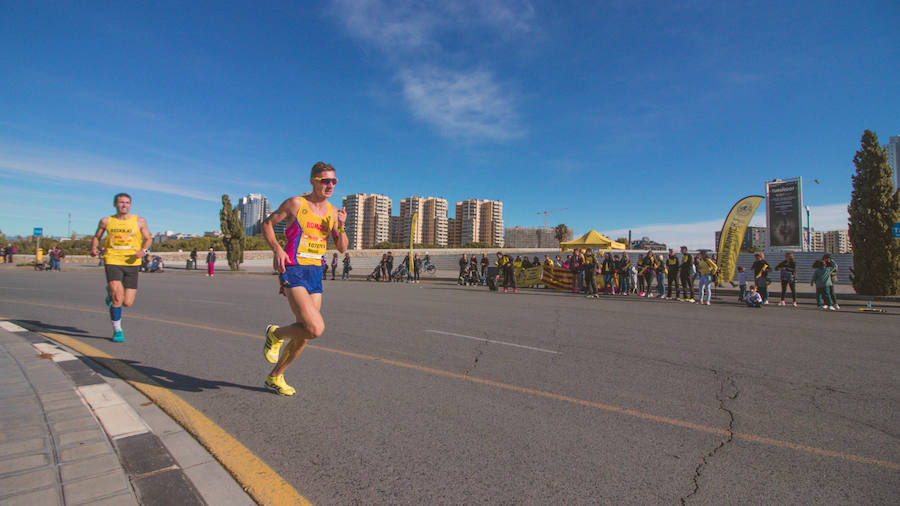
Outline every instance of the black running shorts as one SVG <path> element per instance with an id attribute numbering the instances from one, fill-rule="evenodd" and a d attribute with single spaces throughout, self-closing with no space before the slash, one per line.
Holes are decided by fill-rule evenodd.
<path id="1" fill-rule="evenodd" d="M 125 289 L 138 289 L 138 278 L 140 267 L 139 265 L 134 266 L 112 265 L 107 264 L 105 267 L 107 282 L 116 281 L 120 281 Z"/>

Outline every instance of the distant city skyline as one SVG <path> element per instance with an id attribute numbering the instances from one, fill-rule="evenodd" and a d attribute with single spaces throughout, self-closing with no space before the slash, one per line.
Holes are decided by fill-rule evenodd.
<path id="1" fill-rule="evenodd" d="M 97 3 L 44 5 L 34 2 L 5 2 L 0 20 L 0 57 L 5 74 L 0 83 L 0 230 L 10 235 L 29 235 L 33 227 L 43 227 L 47 235 L 93 234 L 101 217 L 112 214 L 112 196 L 121 190 L 133 195 L 133 211 L 147 220 L 151 231 L 170 230 L 199 234 L 217 228 L 221 195 L 266 194 L 274 207 L 288 197 L 309 191 L 308 170 L 318 159 L 336 166 L 339 179 L 333 202 L 358 192 L 382 194 L 398 203 L 409 195 L 432 195 L 452 204 L 477 195 L 503 202 L 504 226 L 542 227 L 544 209 L 568 209 L 548 216 L 548 225 L 564 223 L 578 235 L 592 228 L 609 236 L 628 235 L 696 247 L 713 247 L 713 235 L 734 202 L 747 195 L 763 193 L 765 180 L 804 177 L 804 205 L 811 205 L 812 226 L 822 231 L 843 228 L 852 189 L 853 157 L 865 129 L 875 131 L 884 146 L 900 134 L 895 105 L 900 102 L 900 67 L 887 63 L 900 49 L 900 2 L 885 0 L 850 3 L 764 0 L 752 3 L 475 1 L 429 2 L 314 0 L 295 4 L 231 2 L 220 4 Z"/>

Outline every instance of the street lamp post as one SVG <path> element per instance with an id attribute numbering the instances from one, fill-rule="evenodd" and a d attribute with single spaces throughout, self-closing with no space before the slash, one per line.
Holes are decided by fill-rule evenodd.
<path id="1" fill-rule="evenodd" d="M 807 252 L 811 252 L 811 233 L 810 212 L 810 208 L 807 204 L 806 208 L 807 220 Z"/>

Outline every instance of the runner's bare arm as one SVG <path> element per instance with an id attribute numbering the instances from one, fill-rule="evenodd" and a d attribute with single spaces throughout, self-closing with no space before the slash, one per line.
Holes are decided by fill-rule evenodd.
<path id="1" fill-rule="evenodd" d="M 340 253 L 344 253 L 347 249 L 349 244 L 349 240 L 344 230 L 347 216 L 346 208 L 343 207 L 336 212 L 337 224 L 332 233 L 335 243 L 336 248 Z"/>
<path id="2" fill-rule="evenodd" d="M 146 220 L 142 217 L 138 217 L 138 223 L 139 229 L 143 238 L 142 249 L 136 252 L 136 256 L 139 258 L 143 257 L 143 256 L 150 247 L 152 245 L 153 239 L 150 233 Z"/>
<path id="3" fill-rule="evenodd" d="M 283 273 L 285 264 L 288 259 L 287 255 L 284 250 L 278 242 L 274 232 L 273 226 L 286 219 L 292 219 L 296 214 L 300 204 L 299 197 L 293 197 L 284 201 L 277 210 L 268 216 L 263 222 L 261 226 L 261 230 L 265 240 L 273 251 L 273 267 L 276 272 Z"/>
<path id="4" fill-rule="evenodd" d="M 100 253 L 98 248 L 100 241 L 106 230 L 107 225 L 108 221 L 108 217 L 103 217 L 99 222 L 98 227 L 93 238 L 91 242 L 91 256 L 96 256 Z"/>

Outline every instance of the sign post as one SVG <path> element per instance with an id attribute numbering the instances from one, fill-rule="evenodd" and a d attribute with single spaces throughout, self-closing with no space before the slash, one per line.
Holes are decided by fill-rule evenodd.
<path id="1" fill-rule="evenodd" d="M 892 228 L 893 236 L 895 238 L 900 238 L 900 222 L 894 224 Z"/>

